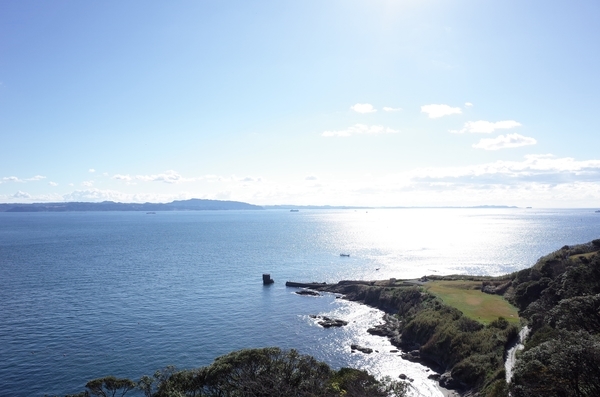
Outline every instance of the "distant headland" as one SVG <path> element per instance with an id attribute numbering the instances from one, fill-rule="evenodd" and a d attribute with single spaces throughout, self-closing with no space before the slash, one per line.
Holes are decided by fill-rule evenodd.
<path id="1" fill-rule="evenodd" d="M 122 203 L 110 201 L 96 202 L 67 202 L 45 203 L 19 204 L 0 204 L 0 212 L 60 212 L 83 211 L 181 211 L 222 210 L 262 210 L 263 207 L 242 202 L 201 199 L 190 199 L 188 200 L 181 200 L 168 203 Z"/>
<path id="2" fill-rule="evenodd" d="M 328 210 L 351 209 L 355 210 L 384 209 L 449 208 L 480 208 L 484 209 L 519 208 L 515 206 L 487 205 L 464 207 L 407 207 L 347 206 L 317 205 L 266 205 L 262 206 L 236 201 L 213 200 L 207 199 L 191 199 L 174 201 L 167 203 L 124 203 L 111 201 L 95 202 L 61 202 L 39 203 L 0 203 L 0 212 L 64 212 L 81 211 L 85 212 L 98 211 L 145 211 L 149 212 L 162 211 L 192 211 L 215 210 L 272 210 L 283 209 L 295 212 L 301 209 L 306 210 L 318 210 L 323 209 Z"/>

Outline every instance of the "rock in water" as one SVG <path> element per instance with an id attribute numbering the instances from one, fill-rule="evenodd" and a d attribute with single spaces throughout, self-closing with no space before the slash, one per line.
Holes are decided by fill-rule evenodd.
<path id="1" fill-rule="evenodd" d="M 320 296 L 320 294 L 318 292 L 309 290 L 298 290 L 300 291 L 296 291 L 295 293 L 300 295 L 315 296 Z"/>
<path id="2" fill-rule="evenodd" d="M 366 354 L 371 354 L 373 351 L 373 349 L 361 346 L 356 344 L 352 344 L 351 347 L 352 350 L 355 350 L 360 351 Z"/>
<path id="3" fill-rule="evenodd" d="M 344 326 L 348 324 L 348 322 L 340 319 L 330 318 L 325 316 L 311 315 L 309 316 L 312 318 L 318 319 L 322 320 L 318 322 L 318 324 L 325 328 L 336 327 L 340 327 Z"/>

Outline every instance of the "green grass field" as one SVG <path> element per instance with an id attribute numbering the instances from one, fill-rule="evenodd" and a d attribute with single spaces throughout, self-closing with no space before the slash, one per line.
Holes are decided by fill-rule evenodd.
<path id="1" fill-rule="evenodd" d="M 513 324 L 519 324 L 518 310 L 501 296 L 488 294 L 481 292 L 481 282 L 477 281 L 457 280 L 440 280 L 428 282 L 425 287 L 429 292 L 437 296 L 447 305 L 457 308 L 466 316 L 487 325 L 499 317 L 503 317 Z"/>
<path id="2" fill-rule="evenodd" d="M 598 254 L 598 251 L 595 251 L 591 252 L 583 254 L 577 254 L 569 256 L 570 259 L 572 260 L 576 259 L 580 257 L 584 257 L 588 259 L 592 256 Z"/>

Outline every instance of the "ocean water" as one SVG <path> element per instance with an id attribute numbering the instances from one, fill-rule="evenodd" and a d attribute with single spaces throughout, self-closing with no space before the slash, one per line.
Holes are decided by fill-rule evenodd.
<path id="1" fill-rule="evenodd" d="M 135 212 L 31 213 L 0 213 L 0 396 L 27 396 L 60 395 L 82 391 L 87 380 L 108 375 L 136 379 L 168 365 L 187 369 L 209 364 L 216 357 L 241 348 L 273 346 L 297 349 L 337 367 L 352 366 L 395 377 L 403 373 L 414 379 L 413 395 L 440 396 L 425 367 L 402 360 L 386 339 L 368 335 L 365 329 L 382 320 L 380 311 L 330 296 L 308 297 L 294 294 L 295 289 L 285 287 L 285 281 L 334 282 L 344 279 L 414 278 L 427 274 L 478 274 L 499 275 L 531 266 L 538 258 L 567 244 L 583 243 L 600 237 L 600 215 L 592 210 L 482 209 L 384 209 L 380 210 L 345 210 L 166 212 L 153 215 Z M 327 314 L 350 320 L 349 326 L 339 329 L 322 329 L 308 315 Z M 374 347 L 378 352 L 368 355 L 349 352 L 351 342 Z M 269 287 L 262 286 L 262 273 L 270 273 L 275 283 Z"/>

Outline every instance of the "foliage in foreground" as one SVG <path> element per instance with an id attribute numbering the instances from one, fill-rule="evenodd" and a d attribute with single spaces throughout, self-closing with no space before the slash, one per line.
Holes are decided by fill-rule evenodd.
<path id="1" fill-rule="evenodd" d="M 348 368 L 343 368 L 337 371 L 307 355 L 302 355 L 294 350 L 284 351 L 278 348 L 248 349 L 234 352 L 217 358 L 211 365 L 195 369 L 178 371 L 171 367 L 156 372 L 152 377 L 144 376 L 136 383 L 128 379 L 119 379 L 112 377 L 101 378 L 90 381 L 86 385 L 87 390 L 76 395 L 70 395 L 65 397 L 86 397 L 90 396 L 107 397 L 122 397 L 136 387 L 147 397 L 343 397 L 372 397 L 405 396 L 408 388 L 407 384 L 386 379 L 378 380 L 364 371 Z"/>

